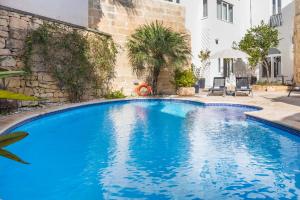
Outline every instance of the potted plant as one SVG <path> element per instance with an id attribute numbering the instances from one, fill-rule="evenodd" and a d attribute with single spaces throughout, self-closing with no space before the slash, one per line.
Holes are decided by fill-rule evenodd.
<path id="1" fill-rule="evenodd" d="M 177 90 L 177 94 L 180 96 L 194 96 L 195 94 L 195 90 L 194 86 L 196 81 L 196 78 L 192 70 L 184 70 L 176 69 L 174 73 L 174 80 L 175 86 Z"/>
<path id="2" fill-rule="evenodd" d="M 212 53 L 208 50 L 201 50 L 198 56 L 201 62 L 201 65 L 198 67 L 197 68 L 194 64 L 193 66 L 193 70 L 194 68 L 195 75 L 198 81 L 197 83 L 197 87 L 201 89 L 205 88 L 205 81 L 204 74 L 206 70 L 207 70 L 211 63 L 210 60 L 210 53 Z"/>

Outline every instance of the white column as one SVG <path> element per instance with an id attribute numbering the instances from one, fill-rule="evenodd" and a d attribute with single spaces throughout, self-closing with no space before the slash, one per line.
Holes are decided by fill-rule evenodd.
<path id="1" fill-rule="evenodd" d="M 271 58 L 271 71 L 270 74 L 271 72 L 270 76 L 271 80 L 274 80 L 274 56 L 269 57 Z"/>

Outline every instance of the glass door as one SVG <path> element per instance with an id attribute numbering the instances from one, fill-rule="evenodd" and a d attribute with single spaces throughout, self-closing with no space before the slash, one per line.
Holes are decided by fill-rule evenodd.
<path id="1" fill-rule="evenodd" d="M 281 75 L 281 56 L 276 56 L 278 57 L 274 57 L 274 77 L 279 77 L 277 76 Z"/>

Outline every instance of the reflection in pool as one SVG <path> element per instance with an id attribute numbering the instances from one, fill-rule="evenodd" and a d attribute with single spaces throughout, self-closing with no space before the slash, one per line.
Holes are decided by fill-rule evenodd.
<path id="1" fill-rule="evenodd" d="M 22 165 L 0 157 L 0 200 L 39 199 L 47 200 L 58 199 L 71 200 L 94 199 L 211 199 L 300 199 L 300 137 L 255 121 L 248 120 L 243 113 L 255 109 L 247 107 L 208 106 L 202 104 L 173 101 L 153 100 L 149 101 L 133 101 L 112 103 L 81 108 L 48 116 L 31 122 L 16 129 L 30 132 L 30 136 L 24 140 L 8 148 L 32 164 Z"/>

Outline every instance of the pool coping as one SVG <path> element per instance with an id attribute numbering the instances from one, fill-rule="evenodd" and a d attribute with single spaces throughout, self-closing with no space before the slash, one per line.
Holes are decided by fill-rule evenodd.
<path id="1" fill-rule="evenodd" d="M 288 132 L 295 135 L 300 136 L 300 128 L 284 123 L 277 121 L 273 121 L 264 117 L 256 115 L 256 113 L 264 110 L 264 108 L 260 106 L 254 105 L 248 103 L 220 102 L 208 102 L 202 101 L 198 99 L 182 98 L 176 97 L 155 97 L 151 98 L 131 98 L 108 100 L 104 100 L 104 99 L 93 101 L 75 104 L 68 104 L 57 107 L 45 109 L 36 110 L 31 113 L 28 113 L 24 116 L 18 117 L 14 121 L 10 122 L 2 127 L 0 127 L 0 135 L 9 133 L 12 130 L 18 127 L 30 122 L 47 116 L 72 110 L 86 107 L 95 106 L 105 104 L 120 102 L 140 101 L 159 100 L 165 100 L 183 102 L 196 103 L 203 104 L 206 106 L 223 106 L 244 107 L 253 109 L 257 109 L 249 112 L 245 112 L 245 114 L 248 119 L 257 121 L 268 125 Z"/>

